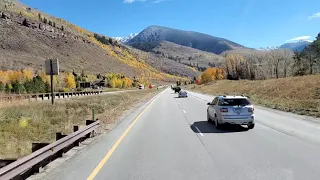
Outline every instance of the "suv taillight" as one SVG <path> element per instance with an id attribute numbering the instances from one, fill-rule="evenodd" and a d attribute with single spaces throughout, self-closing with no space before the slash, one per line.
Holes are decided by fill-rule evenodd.
<path id="1" fill-rule="evenodd" d="M 223 112 L 228 112 L 228 109 L 226 108 L 221 108 L 220 111 Z"/>
<path id="2" fill-rule="evenodd" d="M 248 112 L 254 112 L 254 108 L 248 108 Z"/>

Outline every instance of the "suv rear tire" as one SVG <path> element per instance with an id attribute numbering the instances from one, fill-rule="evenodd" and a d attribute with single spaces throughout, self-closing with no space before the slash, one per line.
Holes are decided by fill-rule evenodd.
<path id="1" fill-rule="evenodd" d="M 248 129 L 253 129 L 255 126 L 255 124 L 250 124 L 249 126 L 248 124 Z"/>

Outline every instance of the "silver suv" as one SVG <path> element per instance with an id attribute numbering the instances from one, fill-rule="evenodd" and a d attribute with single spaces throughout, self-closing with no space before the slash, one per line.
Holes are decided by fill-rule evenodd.
<path id="1" fill-rule="evenodd" d="M 208 103 L 209 107 L 207 109 L 207 120 L 210 122 L 214 121 L 215 125 L 217 129 L 220 128 L 221 124 L 230 124 L 247 125 L 249 129 L 253 129 L 255 125 L 254 118 L 254 108 L 253 106 L 245 96 L 218 96 L 214 98 L 214 100 L 210 103 Z"/>

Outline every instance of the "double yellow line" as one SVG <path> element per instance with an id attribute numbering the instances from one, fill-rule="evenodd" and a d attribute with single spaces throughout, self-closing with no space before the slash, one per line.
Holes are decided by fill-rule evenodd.
<path id="1" fill-rule="evenodd" d="M 123 140 L 132 128 L 134 125 L 138 120 L 146 111 L 146 110 L 150 108 L 153 103 L 165 92 L 163 91 L 155 97 L 149 105 L 139 114 L 126 130 L 112 147 L 110 150 L 100 162 L 96 168 L 93 171 L 87 179 L 88 180 L 93 180 L 95 177 L 105 164 Z"/>

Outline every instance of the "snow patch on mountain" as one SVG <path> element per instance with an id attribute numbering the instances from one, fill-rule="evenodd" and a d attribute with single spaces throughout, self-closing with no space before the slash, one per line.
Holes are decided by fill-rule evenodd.
<path id="1" fill-rule="evenodd" d="M 126 37 L 112 37 L 115 39 L 121 42 L 122 43 L 126 43 L 127 42 L 139 34 L 140 33 L 132 33 Z"/>
<path id="2" fill-rule="evenodd" d="M 298 41 L 287 43 L 277 47 L 278 46 L 272 46 L 264 48 L 259 48 L 256 50 L 265 51 L 269 51 L 279 49 L 291 49 L 293 51 L 301 51 L 306 47 L 310 45 L 313 41 L 311 40 L 300 40 Z"/>
<path id="3" fill-rule="evenodd" d="M 275 46 L 268 46 L 270 47 L 263 48 L 259 48 L 256 50 L 265 51 L 269 51 L 279 49 L 279 47 Z"/>

